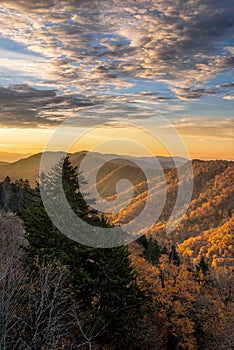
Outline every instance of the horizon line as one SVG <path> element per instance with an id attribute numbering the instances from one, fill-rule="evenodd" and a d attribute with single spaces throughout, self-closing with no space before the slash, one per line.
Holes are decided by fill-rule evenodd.
<path id="1" fill-rule="evenodd" d="M 196 157 L 192 158 L 192 157 L 188 158 L 178 155 L 162 155 L 156 154 L 152 156 L 142 155 L 138 155 L 115 153 L 106 153 L 94 151 L 91 151 L 83 149 L 78 151 L 72 152 L 67 152 L 63 150 L 51 151 L 42 151 L 34 153 L 20 153 L 14 152 L 14 153 L 2 151 L 0 151 L 0 162 L 4 162 L 7 163 L 12 164 L 23 159 L 25 159 L 48 152 L 54 153 L 59 152 L 64 153 L 69 155 L 73 155 L 77 153 L 83 153 L 81 152 L 91 153 L 95 153 L 105 155 L 128 156 L 126 157 L 143 158 L 159 157 L 170 158 L 179 158 L 192 161 L 194 160 L 209 161 L 229 161 L 233 162 L 234 158 L 230 159 L 224 158 L 220 158 L 200 157 L 202 158 Z M 13 155 L 17 156 L 15 160 L 1 160 L 1 154 L 4 154 L 5 156 L 9 155 Z"/>

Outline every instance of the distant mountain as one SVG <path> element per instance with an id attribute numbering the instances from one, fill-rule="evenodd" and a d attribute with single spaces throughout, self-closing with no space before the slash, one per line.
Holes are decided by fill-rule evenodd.
<path id="1" fill-rule="evenodd" d="M 138 166 L 134 164 L 137 164 L 145 169 L 151 170 L 150 169 L 154 170 L 155 166 L 155 157 L 142 157 L 124 156 L 109 154 L 104 154 L 93 152 L 81 151 L 73 154 L 69 154 L 72 162 L 74 166 L 79 166 L 84 157 L 88 154 L 90 163 L 92 166 L 92 170 L 99 166 L 100 161 L 104 163 L 109 162 L 113 159 L 112 166 L 119 167 L 123 166 L 127 164 L 133 168 Z M 39 153 L 34 155 L 21 159 L 15 162 L 11 163 L 0 162 L 0 181 L 4 180 L 5 177 L 8 176 L 14 181 L 21 178 L 30 180 L 31 185 L 34 185 L 39 175 L 39 170 L 42 153 Z M 175 167 L 175 163 L 173 158 L 169 157 L 157 157 L 157 159 L 162 168 L 171 168 Z M 186 162 L 186 159 L 179 157 L 174 159 L 178 164 L 182 164 Z M 53 152 L 49 152 L 49 158 L 52 159 L 53 157 Z M 63 152 L 60 152 L 62 157 Z"/>
<path id="2" fill-rule="evenodd" d="M 0 167 L 5 166 L 11 164 L 9 163 L 4 161 L 0 161 Z"/>
<path id="3" fill-rule="evenodd" d="M 2 162 L 14 162 L 20 159 L 30 156 L 32 154 L 24 154 L 16 153 L 4 152 L 0 152 L 0 167 Z"/>
<path id="4" fill-rule="evenodd" d="M 21 178 L 26 179 L 28 179 L 32 185 L 33 185 L 38 177 L 38 171 L 40 163 L 41 155 L 42 154 L 37 154 L 24 158 L 12 163 L 8 163 L 7 165 L 3 164 L 4 165 L 0 164 L 0 181 L 1 181 L 7 176 L 8 176 L 14 181 Z"/>
<path id="5" fill-rule="evenodd" d="M 167 191 L 167 199 L 162 213 L 157 223 L 150 228 L 148 235 L 153 237 L 162 245 L 175 244 L 182 255 L 195 263 L 203 256 L 214 266 L 233 266 L 234 258 L 234 162 L 218 160 L 214 161 L 209 161 L 193 160 L 194 185 L 192 198 L 187 212 L 183 215 L 182 220 L 172 232 L 166 232 L 166 226 L 177 197 L 178 185 L 178 178 L 176 169 L 169 169 L 166 171 Z M 123 209 L 111 215 L 110 218 L 115 225 L 126 223 L 126 217 L 128 220 L 137 217 L 143 208 L 144 203 L 147 199 L 147 192 L 145 180 L 137 184 L 134 198 L 128 206 L 122 205 Z M 159 202 L 162 195 L 160 188 L 160 177 L 155 185 L 155 189 L 152 196 Z M 110 176 L 109 175 L 108 186 L 112 183 L 112 189 L 117 181 L 113 173 L 113 183 Z M 185 169 L 183 178 L 180 185 L 183 188 L 187 180 Z M 143 219 L 147 227 L 148 220 L 146 214 Z M 110 212 L 114 212 L 115 208 L 111 206 L 110 200 Z M 119 195 L 127 198 L 127 193 Z"/>
<path id="6" fill-rule="evenodd" d="M 166 225 L 176 202 L 178 190 L 178 172 L 174 167 L 165 167 L 165 173 L 167 192 L 165 205 L 157 223 L 148 230 L 148 235 L 153 237 L 163 246 L 175 244 L 180 254 L 197 264 L 202 255 L 214 266 L 232 266 L 234 261 L 234 161 L 218 160 L 212 161 L 192 160 L 193 172 L 193 192 L 191 201 L 187 211 L 183 216 L 181 221 L 172 232 L 166 232 Z M 155 209 L 163 200 L 164 189 L 162 176 L 157 171 L 151 172 L 156 178 L 151 178 L 147 180 L 141 171 L 125 161 L 114 164 L 110 162 L 100 170 L 97 177 L 96 186 L 100 196 L 106 199 L 108 204 L 109 220 L 116 225 L 123 225 L 138 217 L 148 200 L 152 204 L 141 219 L 141 223 L 144 227 L 148 227 L 149 219 L 155 215 Z M 189 166 L 185 162 L 182 166 L 183 175 L 179 182 L 183 192 L 189 177 Z M 116 184 L 122 179 L 128 179 L 133 186 L 116 193 Z M 148 193 L 148 182 L 154 183 L 150 197 Z M 93 186 L 89 185 L 86 191 L 92 195 Z M 117 206 L 114 202 L 118 197 Z M 97 204 L 102 203 L 101 198 Z M 156 202 L 156 207 L 152 205 Z"/>
<path id="7" fill-rule="evenodd" d="M 233 201 L 234 195 L 234 162 L 221 160 L 212 161 L 192 160 L 194 178 L 192 199 L 187 211 L 183 216 L 182 220 L 172 232 L 166 232 L 166 225 L 176 202 L 178 190 L 178 174 L 173 159 L 165 157 L 157 158 L 164 171 L 164 177 L 159 170 L 159 164 L 155 167 L 155 159 L 151 158 L 122 157 L 118 155 L 106 155 L 98 153 L 88 153 L 88 164 L 89 168 L 84 179 L 93 178 L 94 182 L 88 182 L 85 192 L 90 194 L 90 198 L 93 198 L 94 183 L 100 196 L 96 202 L 99 206 L 103 197 L 107 201 L 109 213 L 108 217 L 111 222 L 116 225 L 124 224 L 139 216 L 148 200 L 159 205 L 163 202 L 163 195 L 165 191 L 163 179 L 165 177 L 167 187 L 165 204 L 159 219 L 148 231 L 148 235 L 154 237 L 163 247 L 174 243 L 181 255 L 196 263 L 202 255 L 214 265 L 230 265 L 234 262 L 234 205 Z M 0 162 L 0 181 L 4 180 L 8 174 L 12 181 L 22 178 L 30 180 L 32 187 L 37 179 L 42 154 L 37 154 L 13 163 Z M 0 187 L 0 206 L 6 207 L 6 202 L 11 203 L 17 201 L 15 185 L 8 178 Z M 185 190 L 189 175 L 188 168 L 189 163 L 184 159 L 179 158 L 175 161 L 180 164 L 183 171 L 183 176 L 180 180 L 180 187 Z M 148 212 L 140 219 L 144 227 L 148 227 L 149 217 L 154 217 L 157 205 L 148 207 Z M 69 155 L 73 164 L 79 166 L 86 155 L 86 150 Z M 115 189 L 121 179 L 126 179 L 133 185 L 125 188 Z M 150 196 L 148 196 L 148 186 L 153 183 Z M 54 153 L 49 151 L 48 158 L 53 159 Z M 147 170 L 147 179 L 141 167 Z M 22 181 L 20 187 L 24 186 Z M 105 165 L 100 167 L 100 163 Z"/>

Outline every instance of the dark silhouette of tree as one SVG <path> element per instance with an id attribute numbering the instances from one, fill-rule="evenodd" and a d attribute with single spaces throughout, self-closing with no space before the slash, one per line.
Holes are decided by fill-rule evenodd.
<path id="1" fill-rule="evenodd" d="M 205 260 L 204 256 L 202 256 L 198 264 L 196 265 L 195 270 L 195 279 L 201 284 L 207 284 L 209 281 L 209 266 L 207 262 Z"/>
<path id="2" fill-rule="evenodd" d="M 169 253 L 169 261 L 176 265 L 177 266 L 181 265 L 180 264 L 180 259 L 178 254 L 174 245 L 173 244 Z"/>
<path id="3" fill-rule="evenodd" d="M 148 239 L 148 244 L 147 248 L 145 248 L 143 256 L 152 264 L 154 265 L 158 265 L 161 253 L 161 248 L 158 243 L 157 240 L 152 239 L 152 237 L 150 237 L 149 241 Z"/>
<path id="4" fill-rule="evenodd" d="M 49 264 L 59 262 L 63 265 L 67 266 L 70 278 L 70 284 L 72 288 L 72 292 L 91 310 L 94 317 L 101 316 L 106 326 L 105 331 L 105 336 L 102 335 L 102 340 L 107 341 L 115 341 L 116 337 L 120 336 L 126 342 L 132 331 L 137 325 L 139 320 L 143 314 L 143 306 L 145 298 L 143 293 L 136 283 L 135 279 L 136 277 L 131 265 L 127 248 L 123 246 L 109 249 L 103 249 L 94 248 L 82 245 L 70 239 L 64 235 L 53 225 L 44 208 L 42 201 L 36 201 L 28 209 L 24 211 L 24 219 L 27 239 L 29 244 L 25 249 L 25 261 L 32 266 L 36 258 Z M 103 218 L 99 218 L 98 214 L 85 202 L 80 192 L 77 169 L 72 167 L 68 158 L 65 157 L 62 177 L 65 195 L 74 212 L 91 224 L 108 227 L 108 223 Z M 47 189 L 51 191 L 51 195 L 56 195 L 57 167 L 49 174 L 48 178 L 44 175 L 42 186 L 48 186 Z M 59 198 L 55 198 L 58 210 L 60 209 L 60 205 Z M 36 274 L 36 267 L 33 272 Z M 86 231 L 87 236 L 90 233 Z"/>

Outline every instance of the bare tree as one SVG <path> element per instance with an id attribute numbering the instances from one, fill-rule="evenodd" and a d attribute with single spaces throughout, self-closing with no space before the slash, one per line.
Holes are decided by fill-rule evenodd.
<path id="1" fill-rule="evenodd" d="M 83 305 L 77 299 L 70 285 L 70 277 L 66 266 L 61 265 L 58 261 L 50 264 L 40 263 L 36 260 L 30 270 L 26 271 L 25 267 L 22 262 L 23 251 L 21 247 L 24 242 L 24 236 L 23 223 L 14 213 L 0 211 L 0 245 L 1 249 L 0 262 L 0 350 L 39 350 L 78 349 L 85 348 L 94 349 L 97 337 L 101 335 L 106 326 L 100 316 L 95 316 Z M 32 271 L 37 271 L 33 275 Z"/>
<path id="2" fill-rule="evenodd" d="M 104 332 L 107 326 L 107 325 L 100 315 L 99 316 L 96 312 L 94 316 L 91 311 L 86 307 L 80 303 L 80 305 L 76 305 L 73 312 L 73 316 L 81 336 L 83 337 L 82 342 L 78 345 L 77 349 L 79 349 L 85 346 L 90 350 L 92 350 L 96 349 L 96 345 L 95 345 L 97 338 L 101 336 Z"/>
<path id="3" fill-rule="evenodd" d="M 0 211 L 0 245 L 1 249 L 0 260 L 0 345 L 1 349 L 20 349 L 20 340 L 18 331 L 20 328 L 20 320 L 19 316 L 22 311 L 23 300 L 24 298 L 26 277 L 23 271 L 21 260 L 22 251 L 19 246 L 23 239 L 23 228 L 22 221 L 13 214 L 14 213 Z"/>

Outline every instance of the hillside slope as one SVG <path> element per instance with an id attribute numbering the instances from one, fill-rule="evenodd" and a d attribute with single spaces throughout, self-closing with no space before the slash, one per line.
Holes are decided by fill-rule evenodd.
<path id="1" fill-rule="evenodd" d="M 188 209 L 174 231 L 166 233 L 166 225 L 176 201 L 178 189 L 178 175 L 171 159 L 162 158 L 161 163 L 168 166 L 164 169 L 167 187 L 166 201 L 159 219 L 148 231 L 148 235 L 152 236 L 162 245 L 170 245 L 175 244 L 181 255 L 195 262 L 203 255 L 214 265 L 233 264 L 234 246 L 233 218 L 234 212 L 233 207 L 234 189 L 234 162 L 221 160 L 213 161 L 193 160 L 194 185 L 192 199 Z M 90 173 L 95 172 L 100 161 L 106 164 L 97 171 L 96 186 L 100 196 L 106 200 L 108 204 L 109 220 L 116 225 L 123 225 L 137 217 L 143 210 L 147 200 L 158 203 L 162 202 L 165 191 L 163 177 L 152 168 L 152 177 L 147 180 L 143 171 L 134 164 L 134 156 L 124 160 L 119 156 L 112 161 L 113 155 L 105 155 L 93 152 L 90 159 Z M 37 179 L 41 153 L 10 164 L 0 164 L 1 181 L 8 175 L 14 180 L 18 178 L 29 178 L 33 187 L 32 179 Z M 10 201 L 10 196 L 14 197 L 17 189 L 8 182 L 0 186 L 0 197 L 3 201 L 7 198 L 9 203 L 16 200 Z M 132 185 L 118 194 L 116 186 L 121 179 L 127 179 Z M 79 165 L 87 152 L 72 153 L 71 158 L 74 165 Z M 155 215 L 155 207 L 150 206 L 146 215 L 142 219 L 140 223 L 148 227 L 148 218 Z M 138 159 L 144 167 L 148 166 L 149 174 L 151 174 L 150 159 Z M 181 181 L 181 188 L 187 182 L 186 162 L 184 166 L 184 175 Z M 93 184 L 89 183 L 86 190 L 92 195 L 93 191 Z M 153 183 L 150 199 L 148 188 Z M 118 206 L 114 201 L 118 197 Z M 99 203 L 97 200 L 97 208 Z"/>
<path id="2" fill-rule="evenodd" d="M 133 163 L 138 163 L 142 168 L 146 169 L 150 169 L 154 168 L 155 163 L 153 162 L 155 161 L 154 157 L 143 157 L 123 156 L 111 154 L 103 154 L 95 152 L 80 151 L 72 154 L 69 154 L 71 161 L 74 166 L 79 166 L 83 159 L 88 153 L 89 157 L 89 161 L 92 169 L 96 169 L 101 162 L 105 163 L 111 161 L 113 158 L 115 167 L 118 166 L 122 166 L 130 163 L 135 169 L 136 165 Z M 20 159 L 15 162 L 11 163 L 0 162 L 0 181 L 4 180 L 7 175 L 14 181 L 21 178 L 29 180 L 33 187 L 37 179 L 38 181 L 40 164 L 42 153 L 38 153 L 28 157 Z M 171 168 L 176 167 L 173 158 L 169 157 L 157 157 L 157 159 L 162 168 Z M 186 162 L 185 158 L 177 157 L 176 160 L 178 164 L 182 164 Z M 49 161 L 53 159 L 53 152 L 47 152 Z M 60 152 L 61 156 L 66 154 L 64 152 Z"/>

